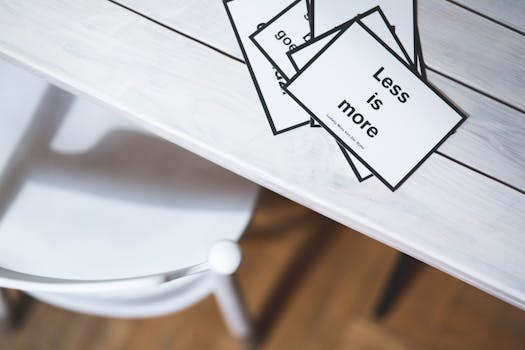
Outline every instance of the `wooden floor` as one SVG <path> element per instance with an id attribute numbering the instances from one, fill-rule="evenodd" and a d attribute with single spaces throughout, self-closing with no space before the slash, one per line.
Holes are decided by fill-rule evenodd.
<path id="1" fill-rule="evenodd" d="M 240 271 L 240 283 L 246 294 L 249 307 L 264 338 L 262 349 L 477 349 L 525 349 L 525 313 L 432 268 L 422 265 L 388 315 L 382 321 L 371 318 L 371 310 L 390 271 L 397 255 L 395 251 L 298 205 L 269 192 L 264 192 L 254 220 L 242 242 L 245 258 Z M 0 350 L 35 349 L 72 350 L 93 349 L 239 349 L 239 344 L 227 334 L 213 299 L 209 297 L 197 305 L 177 314 L 166 317 L 144 320 L 116 320 L 80 315 L 35 302 L 31 306 L 22 325 L 12 334 L 1 336 Z"/>

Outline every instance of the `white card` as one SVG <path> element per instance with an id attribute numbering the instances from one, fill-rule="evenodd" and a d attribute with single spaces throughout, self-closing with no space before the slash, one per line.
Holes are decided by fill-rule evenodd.
<path id="1" fill-rule="evenodd" d="M 411 63 L 415 62 L 415 16 L 415 0 L 311 0 L 311 11 L 310 20 L 312 21 L 313 35 L 314 37 L 332 29 L 342 24 L 352 18 L 376 6 L 380 6 L 391 25 L 395 26 L 395 31 L 400 40 L 402 45 L 408 53 Z"/>
<path id="2" fill-rule="evenodd" d="M 410 66 L 373 33 L 364 27 L 359 20 L 341 32 L 284 87 L 290 95 L 333 135 L 339 142 L 365 165 L 383 182 L 392 190 L 396 190 L 417 168 L 465 119 L 461 112 L 412 71 Z"/>
<path id="3" fill-rule="evenodd" d="M 286 82 L 279 72 L 273 67 L 248 37 L 267 20 L 273 17 L 293 1 L 285 0 L 225 0 L 224 4 L 245 60 L 273 133 L 278 134 L 309 123 L 311 118 L 282 90 L 282 86 Z"/>
<path id="4" fill-rule="evenodd" d="M 410 62 L 396 35 L 392 31 L 391 26 L 379 7 L 376 7 L 359 16 L 361 22 L 378 36 L 393 50 L 399 55 L 404 58 L 406 63 Z M 303 67 L 325 46 L 342 30 L 340 26 L 333 29 L 313 39 L 309 42 L 287 52 L 287 56 L 297 72 Z M 342 150 L 353 169 L 360 182 L 372 176 L 372 172 L 348 151 L 342 147 Z M 353 21 L 349 21 L 343 28 L 350 24 Z"/>

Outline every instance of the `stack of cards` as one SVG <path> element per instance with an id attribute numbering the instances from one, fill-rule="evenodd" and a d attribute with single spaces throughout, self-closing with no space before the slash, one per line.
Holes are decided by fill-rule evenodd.
<path id="1" fill-rule="evenodd" d="M 426 81 L 416 21 L 416 0 L 225 0 L 226 9 L 273 133 L 279 134 L 301 126 L 321 127 L 334 138 L 359 181 L 375 176 L 394 192 L 414 172 L 465 119 L 465 115 Z"/>

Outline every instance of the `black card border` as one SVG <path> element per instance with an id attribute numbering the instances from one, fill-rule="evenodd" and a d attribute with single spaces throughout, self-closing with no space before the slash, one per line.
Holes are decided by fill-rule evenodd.
<path id="1" fill-rule="evenodd" d="M 414 14 L 414 38 L 415 52 L 416 58 L 419 62 L 421 69 L 421 74 L 424 80 L 427 81 L 427 77 L 426 66 L 423 53 L 420 35 L 419 28 L 419 18 L 417 8 L 418 10 L 418 0 L 413 0 L 414 8 L 413 10 Z M 417 64 L 416 69 L 417 71 Z"/>
<path id="2" fill-rule="evenodd" d="M 314 38 L 316 37 L 315 32 L 315 25 L 314 27 L 315 21 L 315 9 L 314 4 L 315 0 L 310 0 L 310 8 L 311 16 L 309 17 L 310 21 L 311 33 L 312 38 Z"/>
<path id="3" fill-rule="evenodd" d="M 312 18 L 314 15 L 311 4 L 312 0 L 306 0 L 307 2 L 308 10 L 308 14 L 310 30 L 311 40 L 314 38 L 313 33 L 313 26 L 312 28 L 313 23 Z M 315 119 L 311 118 L 310 119 L 310 127 L 315 128 L 319 128 L 322 126 L 318 124 L 317 125 Z M 295 64 L 292 60 L 292 66 L 293 64 L 295 69 L 296 68 Z"/>
<path id="4" fill-rule="evenodd" d="M 313 26 L 313 22 L 311 19 L 314 14 L 313 13 L 311 4 L 312 0 L 306 0 L 307 4 L 308 17 L 310 29 L 310 33 L 312 38 L 313 38 L 313 29 L 312 24 Z"/>
<path id="5" fill-rule="evenodd" d="M 278 135 L 302 126 L 310 124 L 310 120 L 305 121 L 285 128 L 278 131 L 274 123 L 270 112 L 268 108 L 264 97 L 261 91 L 260 86 L 254 73 L 249 59 L 246 53 L 245 49 L 230 11 L 228 7 L 228 3 L 236 0 L 222 0 L 227 14 L 234 32 L 238 43 L 242 53 L 247 67 L 254 85 L 260 101 L 262 105 L 273 135 Z"/>
<path id="6" fill-rule="evenodd" d="M 412 0 L 413 10 L 413 25 L 414 41 L 413 46 L 414 44 L 414 63 L 416 63 L 416 60 L 419 53 L 420 48 L 419 39 L 419 35 L 418 24 L 417 19 L 418 21 L 417 8 L 418 10 L 417 0 Z"/>
<path id="7" fill-rule="evenodd" d="M 356 176 L 358 181 L 361 182 L 373 177 L 375 175 L 372 173 L 364 177 L 360 174 L 355 165 L 354 161 L 350 158 L 346 149 L 346 148 L 339 144 L 338 140 L 335 140 L 341 151 L 343 155 L 349 164 L 352 170 Z M 323 127 L 320 124 L 319 127 Z"/>
<path id="8" fill-rule="evenodd" d="M 435 152 L 444 141 L 467 119 L 467 115 L 445 97 L 436 89 L 416 73 L 413 71 L 412 67 L 405 62 L 378 37 L 361 23 L 359 19 L 357 19 L 345 28 L 339 33 L 319 52 L 290 80 L 282 87 L 288 92 L 288 94 L 314 118 L 343 146 L 349 151 L 364 165 L 382 182 L 392 191 L 396 191 L 421 165 L 431 154 Z M 442 139 L 396 184 L 394 186 L 384 179 L 380 174 L 358 155 L 341 139 L 332 131 L 292 93 L 288 89 L 291 84 L 308 69 L 310 65 L 314 62 L 342 35 L 354 24 L 359 25 L 363 29 L 377 41 L 391 54 L 397 59 L 413 74 L 430 89 L 460 116 L 460 119 Z"/>

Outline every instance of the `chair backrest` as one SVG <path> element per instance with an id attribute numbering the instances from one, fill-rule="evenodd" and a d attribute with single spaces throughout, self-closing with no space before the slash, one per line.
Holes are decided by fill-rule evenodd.
<path id="1" fill-rule="evenodd" d="M 0 287 L 27 291 L 53 293 L 78 293 L 82 294 L 86 293 L 101 292 L 126 291 L 136 288 L 144 288 L 168 282 L 180 278 L 209 271 L 208 263 L 206 262 L 166 273 L 153 275 L 130 278 L 107 280 L 81 280 L 52 278 L 22 273 L 6 269 L 0 267 Z"/>
<path id="2" fill-rule="evenodd" d="M 210 250 L 207 261 L 165 273 L 129 278 L 102 280 L 86 280 L 64 279 L 54 278 L 22 273 L 0 267 L 0 287 L 7 288 L 39 292 L 78 293 L 106 292 L 148 287 L 164 283 L 188 276 L 210 272 L 218 276 L 230 276 L 234 274 L 240 265 L 241 259 L 241 253 L 238 243 L 227 240 L 222 240 L 215 243 Z"/>
<path id="3" fill-rule="evenodd" d="M 0 61 L 0 76 L 10 82 L 0 81 L 0 99 L 6 99 L 0 113 L 6 122 L 0 135 L 7 134 L 9 141 L 0 136 L 0 225 L 0 286 L 27 290 L 81 292 L 156 284 L 184 273 L 202 269 L 208 249 L 219 239 L 238 239 L 250 218 L 256 196 L 256 186 L 242 181 L 237 177 L 179 148 L 143 132 L 121 118 L 99 108 L 88 106 L 89 111 L 75 114 L 78 104 L 72 96 L 39 80 L 15 67 L 2 67 L 6 63 Z M 99 244 L 92 239 L 92 233 L 100 229 L 104 237 L 112 237 Z M 210 225 L 217 234 L 207 238 L 197 229 Z M 157 261 L 155 268 L 143 268 L 145 258 Z M 125 266 L 127 270 L 107 273 L 108 267 Z M 54 255 L 62 255 L 61 261 L 55 260 L 50 268 L 45 266 Z M 130 251 L 123 241 L 136 242 Z M 160 250 L 155 259 L 151 259 L 153 248 Z M 136 152 L 149 146 L 146 156 Z M 13 101 L 19 102 L 13 110 L 9 109 Z M 5 93 L 17 89 L 18 96 Z M 178 168 L 171 165 L 179 160 L 182 164 Z M 112 220 L 114 207 L 119 216 Z M 112 260 L 113 250 L 120 254 Z M 139 261 L 129 258 L 139 254 Z M 110 228 L 113 222 L 123 224 Z M 159 168 L 150 169 L 155 164 L 161 164 Z M 172 273 L 156 273 L 173 269 Z M 104 173 L 106 165 L 112 172 Z M 20 102 L 20 92 L 26 99 Z M 68 268 L 70 262 L 78 265 Z M 175 268 L 192 265 L 183 269 Z"/>
<path id="4" fill-rule="evenodd" d="M 257 186 L 172 145 L 140 132 L 127 132 L 126 144 L 118 131 L 103 140 L 95 140 L 94 152 L 63 152 L 55 142 L 69 111 L 75 107 L 72 96 L 37 79 L 37 93 L 30 99 L 36 79 L 0 60 L 0 108 L 0 114 L 12 118 L 13 122 L 0 129 L 7 137 L 0 137 L 0 286 L 28 291 L 63 306 L 79 310 L 77 294 L 70 301 L 55 298 L 74 293 L 86 294 L 147 289 L 153 286 L 172 287 L 180 277 L 209 272 L 213 286 L 202 288 L 191 297 L 186 297 L 184 304 L 189 305 L 213 290 L 233 334 L 244 338 L 251 334 L 249 319 L 233 278 L 241 259 L 241 251 L 236 242 L 250 221 L 258 192 Z M 106 135 L 112 126 L 106 111 L 98 115 L 99 126 L 93 119 L 93 114 L 84 112 L 65 144 L 78 146 L 84 134 L 82 127 L 99 129 Z M 172 303 L 131 312 L 127 307 L 113 310 L 112 316 L 148 316 L 179 309 L 185 305 Z M 82 311 L 110 315 L 103 305 L 96 303 L 85 307 Z M 32 176 L 33 186 L 27 191 L 27 176 L 35 165 L 41 169 L 41 176 Z M 21 104 L 33 106 L 20 115 L 20 103 L 11 111 L 9 102 L 20 102 L 21 96 L 27 99 Z M 144 260 L 164 263 L 144 272 Z M 115 265 L 120 268 L 105 277 L 104 273 Z M 158 251 L 150 248 L 146 247 L 147 242 L 156 242 Z M 41 267 L 53 259 L 50 270 Z M 146 148 L 150 151 L 146 156 L 137 152 Z M 94 272 L 98 278 L 82 278 Z M 108 166 L 112 171 L 101 175 L 100 171 L 106 171 Z M 6 85 L 1 79 L 7 76 L 9 81 Z M 92 223 L 98 213 L 100 222 Z M 165 236 L 154 236 L 159 232 L 165 232 Z M 14 90 L 10 83 L 19 84 Z M 111 217 L 116 210 L 118 218 Z M 169 166 L 177 161 L 178 167 Z M 98 241 L 92 239 L 96 232 Z M 113 118 L 119 124 L 121 119 Z"/>

